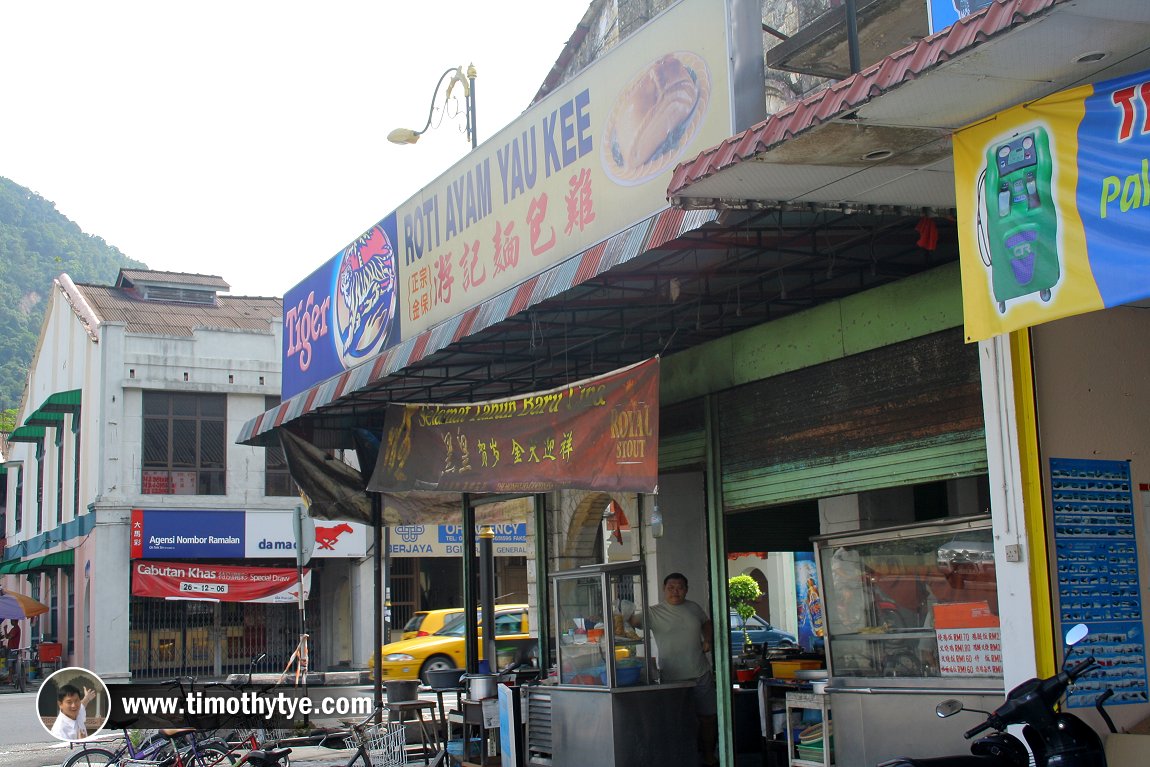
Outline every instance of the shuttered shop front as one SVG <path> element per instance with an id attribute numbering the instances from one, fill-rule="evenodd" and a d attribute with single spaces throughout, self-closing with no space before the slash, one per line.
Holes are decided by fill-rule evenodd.
<path id="1" fill-rule="evenodd" d="M 733 512 L 776 504 L 977 475 L 987 471 L 983 416 L 977 345 L 964 343 L 959 327 L 749 384 L 723 393 L 719 401 L 720 443 L 724 511 Z"/>

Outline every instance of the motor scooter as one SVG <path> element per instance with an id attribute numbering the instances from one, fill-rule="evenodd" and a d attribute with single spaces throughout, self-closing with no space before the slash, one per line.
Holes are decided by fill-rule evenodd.
<path id="1" fill-rule="evenodd" d="M 1072 682 L 1097 666 L 1092 655 L 1069 665 L 1069 650 L 1063 670 L 1047 679 L 1033 678 L 1017 686 L 1008 693 L 1006 701 L 992 713 L 965 708 L 958 700 L 945 700 L 936 707 L 936 714 L 943 719 L 964 710 L 987 714 L 987 720 L 964 733 L 965 739 L 971 739 L 990 729 L 997 731 L 972 743 L 971 754 L 918 759 L 901 757 L 881 763 L 878 767 L 1025 767 L 1029 762 L 1029 755 L 1021 740 L 1005 730 L 1011 725 L 1023 725 L 1023 736 L 1033 753 L 1035 767 L 1106 767 L 1106 758 L 1101 737 L 1080 718 L 1055 708 Z M 1087 627 L 1080 623 L 1066 634 L 1068 648 L 1081 641 L 1088 633 Z"/>

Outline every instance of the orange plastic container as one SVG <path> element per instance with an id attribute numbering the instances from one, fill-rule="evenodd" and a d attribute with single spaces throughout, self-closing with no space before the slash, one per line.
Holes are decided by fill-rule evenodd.
<path id="1" fill-rule="evenodd" d="M 587 638 L 589 643 L 597 643 L 602 640 L 604 633 L 604 629 L 587 629 Z"/>
<path id="2" fill-rule="evenodd" d="M 771 661 L 772 677 L 777 678 L 790 679 L 795 678 L 795 672 L 802 670 L 814 670 L 822 668 L 822 662 L 815 660 L 793 660 L 789 661 Z"/>

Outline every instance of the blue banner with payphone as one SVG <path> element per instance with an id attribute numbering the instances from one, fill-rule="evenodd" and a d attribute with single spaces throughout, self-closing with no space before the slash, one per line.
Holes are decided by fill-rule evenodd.
<path id="1" fill-rule="evenodd" d="M 975 341 L 1068 316 L 1116 306 L 1150 297 L 1150 274 L 1141 251 L 1150 220 L 1150 71 L 1071 89 L 1007 110 L 957 132 L 953 138 L 966 340 Z"/>

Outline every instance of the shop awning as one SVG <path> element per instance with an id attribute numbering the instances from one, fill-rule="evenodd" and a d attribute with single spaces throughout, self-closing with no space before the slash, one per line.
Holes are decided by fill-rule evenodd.
<path id="1" fill-rule="evenodd" d="M 74 563 L 74 551 L 70 549 L 35 557 L 25 560 L 14 560 L 0 564 L 0 574 L 16 574 L 58 567 L 71 567 Z"/>
<path id="2" fill-rule="evenodd" d="M 57 428 L 63 426 L 65 416 L 64 412 L 45 411 L 42 409 L 38 409 L 28 416 L 25 422 L 25 426 L 38 426 L 53 427 Z"/>
<path id="3" fill-rule="evenodd" d="M 773 205 L 818 205 L 862 209 L 872 206 L 949 209 L 957 205 L 950 136 L 953 131 L 1004 109 L 1089 80 L 1095 71 L 1110 76 L 1110 58 L 1089 65 L 1074 58 L 1092 44 L 1097 50 L 1138 52 L 1136 56 L 1119 56 L 1123 70 L 1136 71 L 1147 57 L 1140 9 L 1130 4 L 1119 10 L 1104 2 L 1068 3 L 1061 0 L 1014 0 L 996 3 L 902 49 L 840 82 L 811 94 L 674 168 L 667 195 L 675 206 L 685 208 L 740 208 Z M 1017 51 L 1028 51 L 1025 74 L 1020 73 Z"/>
<path id="4" fill-rule="evenodd" d="M 508 368 L 494 369 L 491 365 L 513 365 L 517 375 L 524 376 L 522 391 L 546 388 L 554 382 L 541 379 L 539 364 L 523 365 L 523 361 L 503 353 L 483 333 L 511 323 L 516 334 L 522 333 L 522 324 L 513 320 L 579 285 L 597 287 L 605 273 L 630 265 L 646 253 L 663 248 L 676 248 L 676 240 L 712 223 L 718 216 L 716 211 L 663 210 L 573 257 L 392 348 L 378 356 L 302 392 L 245 424 L 236 441 L 242 444 L 264 444 L 273 429 L 328 407 L 359 399 L 356 394 L 380 387 L 386 378 L 422 364 L 437 370 L 436 357 L 460 358 L 461 354 L 451 349 L 468 346 L 467 354 L 476 356 L 461 364 L 467 375 L 482 378 L 483 384 L 458 376 L 455 387 L 435 385 L 433 397 L 427 388 L 419 388 L 417 401 L 484 398 L 483 386 L 514 385 Z M 370 409 L 383 415 L 378 403 L 370 408 L 360 401 L 343 415 L 329 419 L 331 433 L 342 432 L 349 435 L 355 426 L 379 428 L 383 423 L 365 423 L 364 412 Z M 596 312 L 595 323 L 573 320 L 567 343 L 585 346 L 575 338 L 576 333 L 593 332 L 600 321 L 609 323 L 612 330 L 628 326 L 620 313 L 605 308 Z M 596 357 L 596 374 L 658 354 L 660 347 L 620 358 L 617 346 L 612 352 L 603 351 Z M 588 372 L 567 366 L 558 384 L 588 376 Z M 322 447 L 352 447 L 348 441 L 338 444 L 312 434 L 307 436 Z M 505 328 L 496 344 L 506 344 L 513 328 Z M 620 287 L 621 300 L 632 301 L 630 288 Z M 638 279 L 648 286 L 653 278 L 644 271 Z M 417 376 L 409 376 L 402 389 L 419 382 Z M 548 364 L 557 364 L 560 354 L 547 360 Z"/>
<path id="5" fill-rule="evenodd" d="M 8 442 L 18 442 L 39 443 L 43 441 L 45 437 L 45 427 L 24 425 L 12 431 L 8 438 Z"/>
<path id="6" fill-rule="evenodd" d="M 44 402 L 38 410 L 45 412 L 74 412 L 80 409 L 82 397 L 82 389 L 75 389 L 51 394 Z"/>

